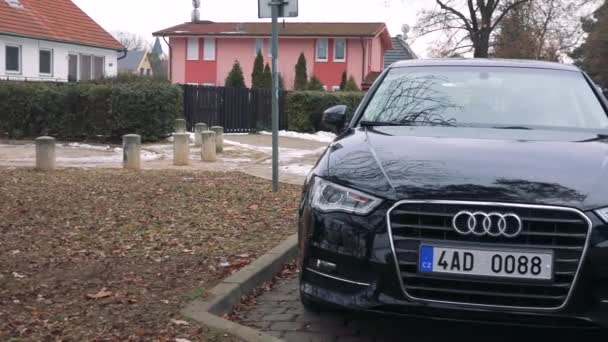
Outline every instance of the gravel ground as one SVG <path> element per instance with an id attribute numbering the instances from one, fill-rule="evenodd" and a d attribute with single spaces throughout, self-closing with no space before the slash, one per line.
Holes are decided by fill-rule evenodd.
<path id="1" fill-rule="evenodd" d="M 252 261 L 295 232 L 295 219 L 300 187 L 284 185 L 280 194 L 273 194 L 267 181 L 237 173 L 174 171 L 169 170 L 133 172 L 104 169 L 85 170 L 68 169 L 45 174 L 23 169 L 0 169 L 0 308 L 0 340 L 33 341 L 172 341 L 179 338 L 195 341 L 213 340 L 232 341 L 236 339 L 180 319 L 179 310 L 186 302 L 200 296 L 224 278 Z"/>

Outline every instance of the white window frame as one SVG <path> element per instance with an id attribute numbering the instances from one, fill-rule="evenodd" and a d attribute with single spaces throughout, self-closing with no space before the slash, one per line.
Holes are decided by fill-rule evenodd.
<path id="1" fill-rule="evenodd" d="M 319 38 L 316 43 L 315 50 L 315 60 L 318 62 L 327 62 L 329 57 L 329 40 L 326 38 Z M 325 58 L 319 58 L 319 48 L 322 42 L 326 43 L 325 44 Z"/>
<path id="2" fill-rule="evenodd" d="M 322 87 L 324 91 L 327 91 L 328 89 L 327 85 L 323 85 Z"/>
<path id="3" fill-rule="evenodd" d="M 216 59 L 216 39 L 213 37 L 205 37 L 204 39 L 203 60 L 208 61 L 215 61 Z"/>
<path id="4" fill-rule="evenodd" d="M 43 76 L 44 77 L 52 77 L 54 73 L 54 53 L 53 49 L 47 48 L 39 48 L 39 75 Z M 41 51 L 45 51 L 50 53 L 50 73 L 44 73 L 40 71 L 40 52 L 43 52 Z"/>
<path id="5" fill-rule="evenodd" d="M 346 62 L 347 50 L 347 44 L 346 39 L 342 38 L 341 38 L 334 39 L 333 59 L 335 63 L 336 62 Z M 343 59 L 339 59 L 336 57 L 337 45 L 337 44 L 339 41 L 343 42 L 344 50 L 344 54 Z"/>
<path id="6" fill-rule="evenodd" d="M 13 44 L 6 44 L 4 49 L 5 59 L 5 66 L 4 64 L 6 74 L 11 74 L 18 75 L 22 74 L 23 65 L 22 64 L 23 60 L 22 51 L 22 47 L 21 45 Z M 9 47 L 18 48 L 18 69 L 17 71 L 13 70 L 10 70 L 6 69 L 7 59 L 7 48 Z"/>
<path id="7" fill-rule="evenodd" d="M 264 44 L 264 39 L 262 38 L 256 38 L 254 42 L 254 56 L 257 57 L 258 52 L 261 52 L 263 56 Z"/>
<path id="8" fill-rule="evenodd" d="M 199 56 L 200 50 L 199 46 L 200 42 L 198 37 L 193 38 L 189 36 L 186 41 L 186 59 L 189 61 L 194 61 L 199 60 Z"/>
<path id="9" fill-rule="evenodd" d="M 338 85 L 339 86 L 334 85 L 333 87 L 332 85 L 332 92 L 336 91 L 340 91 L 340 86 Z"/>
<path id="10" fill-rule="evenodd" d="M 82 57 L 90 57 L 90 75 L 89 79 L 84 81 L 89 81 L 98 80 L 98 78 L 95 78 L 95 72 L 94 74 L 95 66 L 95 59 L 97 58 L 101 58 L 103 62 L 102 65 L 102 74 L 101 78 L 107 77 L 106 76 L 106 70 L 105 66 L 106 58 L 105 56 L 91 54 L 81 53 L 77 56 L 79 56 L 78 61 L 78 81 L 81 81 L 82 79 L 81 67 L 82 63 Z"/>

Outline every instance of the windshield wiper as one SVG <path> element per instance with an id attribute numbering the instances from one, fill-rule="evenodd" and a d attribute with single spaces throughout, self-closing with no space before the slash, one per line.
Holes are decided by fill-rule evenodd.
<path id="1" fill-rule="evenodd" d="M 386 126 L 413 126 L 413 124 L 409 123 L 386 122 L 364 121 L 361 121 L 358 123 L 362 126 L 367 127 Z"/>
<path id="2" fill-rule="evenodd" d="M 525 126 L 495 126 L 494 129 L 502 129 L 523 130 L 532 130 L 532 128 Z"/>

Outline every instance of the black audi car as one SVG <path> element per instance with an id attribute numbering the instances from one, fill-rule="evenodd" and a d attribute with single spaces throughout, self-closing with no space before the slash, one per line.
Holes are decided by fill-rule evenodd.
<path id="1" fill-rule="evenodd" d="M 328 307 L 440 319 L 532 325 L 591 327 L 608 327 L 608 103 L 599 89 L 588 76 L 574 66 L 553 63 L 506 60 L 449 59 L 397 62 L 382 74 L 351 117 L 343 105 L 325 111 L 324 122 L 334 126 L 341 133 L 322 156 L 306 180 L 299 213 L 299 243 L 302 269 L 300 287 L 303 305 L 313 309 Z"/>

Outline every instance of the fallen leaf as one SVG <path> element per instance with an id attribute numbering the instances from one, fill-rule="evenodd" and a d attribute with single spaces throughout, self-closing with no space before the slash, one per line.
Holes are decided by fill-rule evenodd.
<path id="1" fill-rule="evenodd" d="M 107 288 L 102 288 L 99 292 L 93 295 L 89 294 L 86 295 L 87 298 L 92 299 L 101 299 L 106 298 L 112 296 L 112 292 L 107 290 Z"/>
<path id="2" fill-rule="evenodd" d="M 174 324 L 180 326 L 188 326 L 190 325 L 187 321 L 181 320 L 172 319 L 169 321 Z"/>
<path id="3" fill-rule="evenodd" d="M 17 272 L 13 272 L 12 274 L 15 278 L 20 279 L 26 278 L 26 276 L 18 273 Z"/>
<path id="4" fill-rule="evenodd" d="M 193 342 L 187 339 L 181 338 L 177 338 L 176 337 L 175 342 Z"/>
<path id="5" fill-rule="evenodd" d="M 260 205 L 252 205 L 248 207 L 250 208 L 248 209 L 254 210 L 258 210 L 259 206 Z"/>

